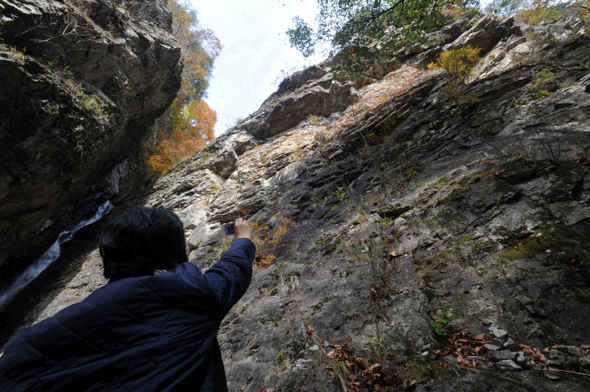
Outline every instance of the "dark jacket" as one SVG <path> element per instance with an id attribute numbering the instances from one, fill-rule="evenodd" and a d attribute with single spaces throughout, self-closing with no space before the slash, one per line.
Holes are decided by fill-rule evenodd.
<path id="1" fill-rule="evenodd" d="M 255 248 L 250 239 L 237 239 L 221 260 L 203 274 L 191 263 L 183 263 L 172 270 L 153 276 L 122 279 L 108 284 L 93 293 L 82 302 L 68 307 L 52 317 L 22 331 L 9 345 L 0 360 L 0 391 L 227 391 L 225 373 L 217 340 L 217 334 L 221 321 L 246 290 L 250 282 Z"/>

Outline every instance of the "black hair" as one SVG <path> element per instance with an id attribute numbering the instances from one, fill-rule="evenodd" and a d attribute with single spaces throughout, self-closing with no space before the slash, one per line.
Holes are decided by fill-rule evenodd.
<path id="1" fill-rule="evenodd" d="M 111 281 L 129 277 L 150 276 L 157 270 L 170 270 L 176 265 L 188 261 L 183 225 L 181 221 L 177 215 L 165 209 L 151 209 L 140 207 L 134 207 L 125 211 L 106 228 L 102 235 L 100 243 L 100 253 L 102 257 L 105 277 Z"/>

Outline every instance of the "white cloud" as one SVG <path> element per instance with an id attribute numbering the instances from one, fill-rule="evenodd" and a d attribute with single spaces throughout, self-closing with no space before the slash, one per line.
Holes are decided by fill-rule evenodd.
<path id="1" fill-rule="evenodd" d="M 198 1 L 192 0 L 192 5 L 199 13 L 199 21 L 203 27 L 212 29 L 224 47 L 216 61 L 206 100 L 210 106 L 217 111 L 218 121 L 215 130 L 216 135 L 222 133 L 239 118 L 244 118 L 259 108 L 262 103 L 277 87 L 273 83 L 282 70 L 286 71 L 294 67 L 300 68 L 322 61 L 317 57 L 305 60 L 299 52 L 289 46 L 285 32 L 291 25 L 292 17 L 299 15 L 311 22 L 316 14 L 316 0 L 251 0 L 247 1 L 231 0 Z"/>

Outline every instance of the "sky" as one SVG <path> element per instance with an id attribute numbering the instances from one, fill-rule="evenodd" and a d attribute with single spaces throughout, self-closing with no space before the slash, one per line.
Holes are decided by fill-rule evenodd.
<path id="1" fill-rule="evenodd" d="M 221 53 L 217 59 L 205 100 L 217 113 L 218 118 L 214 134 L 218 136 L 242 118 L 257 110 L 265 99 L 276 90 L 282 78 L 275 82 L 282 71 L 292 73 L 294 69 L 300 69 L 323 60 L 318 56 L 306 59 L 296 50 L 290 47 L 285 32 L 292 24 L 293 17 L 297 15 L 310 22 L 314 19 L 317 12 L 315 0 L 191 0 L 192 7 L 198 11 L 198 17 L 202 27 L 212 29 L 223 45 Z"/>

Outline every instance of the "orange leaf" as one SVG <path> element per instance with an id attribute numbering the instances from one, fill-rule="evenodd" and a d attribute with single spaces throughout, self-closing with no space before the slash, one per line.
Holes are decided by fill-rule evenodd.
<path id="1" fill-rule="evenodd" d="M 461 356 L 457 356 L 457 361 L 462 365 L 468 367 L 475 367 L 475 361 L 472 361 L 472 362 L 465 359 Z"/>

